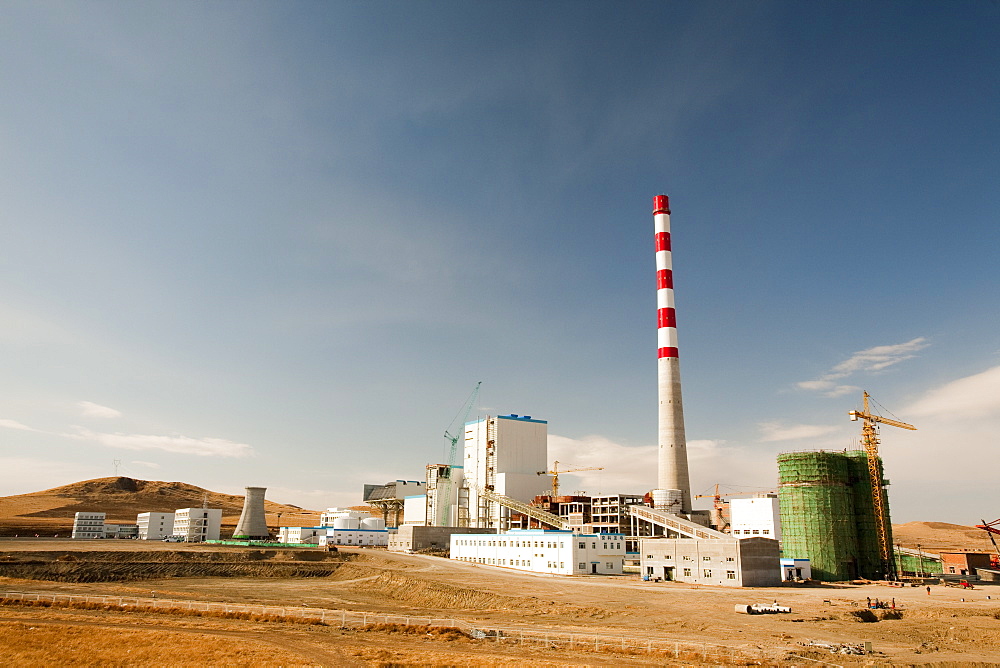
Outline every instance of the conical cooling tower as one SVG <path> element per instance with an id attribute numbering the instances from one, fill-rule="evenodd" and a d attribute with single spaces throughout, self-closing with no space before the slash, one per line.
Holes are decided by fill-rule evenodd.
<path id="1" fill-rule="evenodd" d="M 264 500 L 266 488 L 260 487 L 246 487 L 245 501 L 241 516 L 233 535 L 233 539 L 252 540 L 268 540 L 270 536 L 265 517 Z"/>

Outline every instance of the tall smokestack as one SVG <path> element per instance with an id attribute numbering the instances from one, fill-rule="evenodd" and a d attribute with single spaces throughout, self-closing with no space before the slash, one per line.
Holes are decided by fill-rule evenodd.
<path id="1" fill-rule="evenodd" d="M 656 259 L 657 289 L 658 393 L 659 404 L 658 423 L 658 488 L 653 491 L 654 506 L 671 512 L 686 514 L 691 512 L 691 498 L 680 380 L 672 269 L 669 198 L 664 194 L 653 198 Z"/>

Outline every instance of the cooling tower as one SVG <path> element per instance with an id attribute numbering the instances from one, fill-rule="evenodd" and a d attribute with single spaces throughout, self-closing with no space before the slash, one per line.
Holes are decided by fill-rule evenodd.
<path id="1" fill-rule="evenodd" d="M 260 487 L 245 487 L 246 492 L 243 510 L 235 531 L 233 535 L 233 539 L 250 540 L 268 540 L 270 536 L 266 521 L 264 503 L 266 488 Z"/>

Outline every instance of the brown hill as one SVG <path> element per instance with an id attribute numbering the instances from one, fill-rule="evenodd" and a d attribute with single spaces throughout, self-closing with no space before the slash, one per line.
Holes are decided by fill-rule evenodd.
<path id="1" fill-rule="evenodd" d="M 108 522 L 135 523 L 137 514 L 144 512 L 172 512 L 179 508 L 205 506 L 223 509 L 223 535 L 236 524 L 242 511 L 244 497 L 215 492 L 181 482 L 148 481 L 122 477 L 110 477 L 79 482 L 47 490 L 14 496 L 0 497 L 0 536 L 29 533 L 67 533 L 71 530 L 74 513 L 84 511 L 106 512 Z M 291 505 L 265 501 L 265 509 L 269 526 L 288 525 L 316 525 L 320 513 Z"/>
<path id="2" fill-rule="evenodd" d="M 932 552 L 972 550 L 994 552 L 993 547 L 985 531 L 974 527 L 940 522 L 909 522 L 909 523 L 893 525 L 893 542 L 904 547 L 915 548 L 919 545 L 921 549 Z"/>

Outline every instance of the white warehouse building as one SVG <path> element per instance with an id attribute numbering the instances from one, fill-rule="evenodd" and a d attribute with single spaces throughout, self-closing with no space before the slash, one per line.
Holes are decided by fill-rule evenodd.
<path id="1" fill-rule="evenodd" d="M 182 537 L 185 542 L 201 542 L 220 539 L 222 510 L 218 509 L 198 508 L 183 508 L 176 511 L 174 515 L 173 535 Z"/>
<path id="2" fill-rule="evenodd" d="M 622 575 L 625 552 L 625 536 L 621 534 L 575 534 L 567 530 L 524 530 L 517 529 L 497 534 L 470 534 L 456 533 L 451 536 L 450 559 L 534 572 L 567 575 L 583 575 L 587 574 Z"/>
<path id="3" fill-rule="evenodd" d="M 138 539 L 147 540 L 161 540 L 166 537 L 173 535 L 174 517 L 175 513 L 155 512 L 145 512 L 137 515 Z"/>
<path id="4" fill-rule="evenodd" d="M 769 538 L 780 541 L 781 535 L 781 529 L 778 498 L 773 494 L 751 498 L 732 498 L 729 502 L 731 535 L 736 538 L 759 537 Z"/>
<path id="5" fill-rule="evenodd" d="M 104 539 L 106 513 L 102 512 L 77 512 L 74 516 L 74 523 L 71 537 L 74 539 Z"/>

